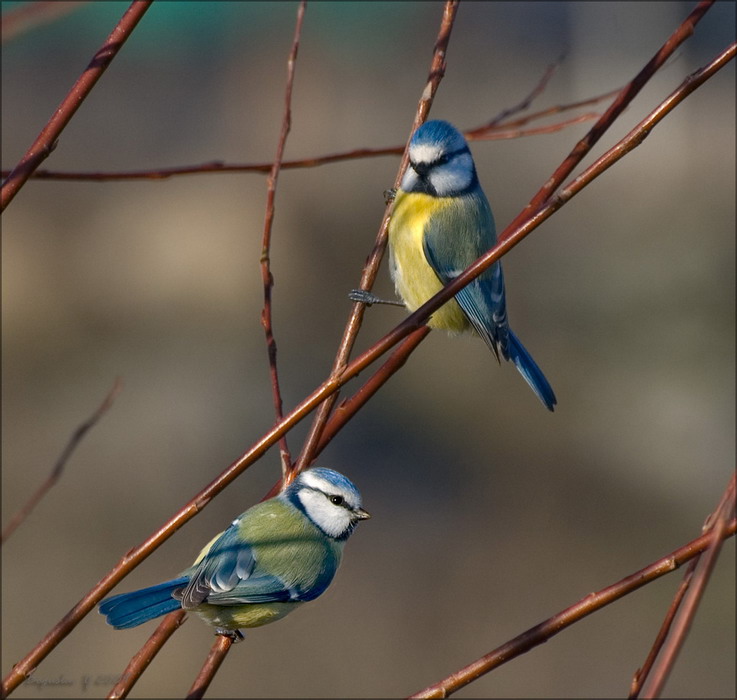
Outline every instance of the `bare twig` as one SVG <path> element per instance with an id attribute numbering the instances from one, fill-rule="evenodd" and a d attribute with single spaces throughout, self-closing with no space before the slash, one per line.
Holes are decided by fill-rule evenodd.
<path id="1" fill-rule="evenodd" d="M 647 677 L 658 654 L 668 634 L 677 611 L 688 588 L 700 556 L 700 554 L 690 562 L 672 602 L 662 623 L 655 640 L 642 667 L 635 672 L 630 688 L 629 699 L 638 697 L 644 681 Z"/>
<path id="2" fill-rule="evenodd" d="M 14 7 L 3 13 L 1 27 L 2 43 L 8 41 L 37 26 L 51 22 L 87 4 L 81 0 L 38 0 L 35 2 L 31 2 Z"/>
<path id="3" fill-rule="evenodd" d="M 701 536 L 646 567 L 595 593 L 588 595 L 573 605 L 521 634 L 472 663 L 438 682 L 409 697 L 412 698 L 445 698 L 483 675 L 552 638 L 560 632 L 581 619 L 664 575 L 673 571 L 684 563 L 707 549 L 713 540 L 710 532 Z M 731 519 L 721 534 L 721 539 L 734 535 L 737 521 Z"/>
<path id="4" fill-rule="evenodd" d="M 112 387 L 101 404 L 90 417 L 76 428 L 64 449 L 58 458 L 50 474 L 26 503 L 12 518 L 2 533 L 1 542 L 4 543 L 31 512 L 38 503 L 57 482 L 61 476 L 68 460 L 78 445 L 87 433 L 111 407 L 114 400 L 122 388 L 122 381 L 117 377 Z"/>
<path id="5" fill-rule="evenodd" d="M 186 696 L 187 700 L 196 700 L 203 697 L 215 674 L 224 660 L 233 643 L 233 638 L 225 635 L 216 635 L 216 639 L 203 666 L 193 684 L 189 692 Z"/>
<path id="6" fill-rule="evenodd" d="M 630 689 L 629 698 L 637 698 L 669 633 L 673 622 L 689 587 L 701 555 L 692 560 L 676 593 L 650 651 L 643 666 L 634 674 Z M 712 547 L 718 539 L 715 529 L 728 518 L 730 509 L 734 511 L 735 491 L 735 477 L 734 473 L 716 509 L 707 519 L 703 529 L 704 533 L 711 532 L 716 539 L 712 542 Z"/>
<path id="7" fill-rule="evenodd" d="M 187 619 L 185 611 L 180 610 L 167 614 L 154 632 L 144 645 L 133 657 L 122 674 L 119 680 L 107 696 L 107 700 L 116 700 L 126 697 L 135 683 L 171 636 Z"/>
<path id="8" fill-rule="evenodd" d="M 705 535 L 708 539 L 708 547 L 697 564 L 692 582 L 674 619 L 672 629 L 663 646 L 661 654 L 653 665 L 650 676 L 642 690 L 642 697 L 649 698 L 659 697 L 689 630 L 699 604 L 714 568 L 724 539 L 730 523 L 734 521 L 735 501 L 735 477 L 734 472 L 729 484 L 712 518 L 711 528 Z"/>
<path id="9" fill-rule="evenodd" d="M 393 186 L 398 187 L 408 163 L 408 152 L 409 140 L 417 127 L 426 120 L 440 82 L 444 76 L 446 64 L 445 57 L 458 7 L 459 0 L 446 0 L 431 63 L 428 79 L 419 102 L 408 139 Z M 332 376 L 341 373 L 346 366 L 360 329 L 365 309 L 364 304 L 354 303 L 333 363 Z M 316 448 L 331 411 L 338 397 L 334 394 L 320 406 L 311 426 L 310 431 L 301 451 L 295 469 L 295 475 L 312 462 Z M 393 203 L 388 203 L 373 248 L 363 269 L 360 284 L 361 290 L 370 290 L 375 280 L 387 244 L 387 228 Z"/>
<path id="10" fill-rule="evenodd" d="M 655 54 L 640 72 L 622 89 L 617 97 L 585 136 L 576 144 L 571 152 L 522 211 L 517 215 L 508 228 L 514 228 L 528 217 L 529 213 L 541 206 L 573 171 L 618 116 L 622 113 L 644 86 L 680 45 L 684 41 L 693 34 L 695 26 L 714 3 L 714 0 L 702 0 Z M 505 239 L 503 233 L 499 240 Z"/>
<path id="11" fill-rule="evenodd" d="M 565 56 L 561 54 L 556 61 L 549 65 L 538 83 L 526 97 L 516 105 L 505 109 L 495 116 L 485 127 L 490 129 L 495 127 L 506 120 L 510 117 L 529 108 L 532 103 L 546 88 L 550 80 L 553 76 L 562 62 Z"/>
<path id="12" fill-rule="evenodd" d="M 211 173 L 248 173 L 268 174 L 274 163 L 228 164 L 221 161 L 212 161 L 203 164 L 131 171 L 84 171 L 74 172 L 39 169 L 32 174 L 32 179 L 45 180 L 94 181 L 162 180 L 178 176 Z M 557 105 L 519 119 L 493 126 L 488 123 L 464 132 L 469 141 L 504 140 L 540 134 L 539 129 L 511 129 L 550 115 L 597 103 L 619 92 L 619 90 L 569 104 Z M 345 161 L 402 154 L 406 148 L 402 145 L 379 148 L 359 148 L 337 153 L 285 161 L 281 162 L 281 170 L 308 168 Z M 547 133 L 560 130 L 581 122 L 600 117 L 595 113 L 588 113 L 578 117 L 543 127 Z M 4 177 L 11 171 L 2 171 Z"/>
<path id="13" fill-rule="evenodd" d="M 0 211 L 4 211 L 10 202 L 43 160 L 47 158 L 57 145 L 59 137 L 80 106 L 119 51 L 149 7 L 153 0 L 134 0 L 103 45 L 61 103 L 32 145 L 4 182 L 0 191 Z"/>
<path id="14" fill-rule="evenodd" d="M 286 140 L 291 127 L 291 100 L 294 78 L 294 73 L 306 3 L 304 0 L 298 6 L 297 18 L 293 40 L 287 63 L 287 79 L 284 100 L 284 112 L 279 140 L 275 157 L 268 179 L 267 190 L 267 199 L 260 261 L 264 295 L 264 305 L 261 317 L 261 322 L 265 332 L 269 362 L 269 367 L 276 420 L 283 419 L 283 407 L 277 367 L 277 347 L 273 332 L 271 296 L 273 285 L 273 278 L 270 267 L 270 244 L 275 209 L 274 205 L 278 178 L 281 167 Z M 279 440 L 283 483 L 286 483 L 287 475 L 292 468 L 291 457 L 285 434 Z"/>
<path id="15" fill-rule="evenodd" d="M 314 457 L 316 458 L 343 427 L 388 380 L 404 365 L 411 354 L 430 331 L 429 326 L 422 326 L 407 336 L 392 353 L 389 358 L 361 387 L 354 395 L 340 404 L 331 415 L 321 435 L 320 440 L 315 449 Z"/>
<path id="16" fill-rule="evenodd" d="M 637 138 L 638 133 L 647 133 L 672 109 L 734 57 L 734 44 L 705 67 L 693 74 L 626 137 L 552 200 L 519 224 L 505 228 L 505 238 L 382 338 L 342 369 L 336 371 L 286 416 L 268 431 L 220 475 L 143 543 L 126 554 L 101 581 L 88 592 L 79 602 L 11 671 L 5 679 L 3 689 L 6 694 L 22 683 L 51 650 L 65 637 L 108 591 L 184 524 L 206 506 L 222 490 L 269 449 L 283 435 L 326 399 L 406 336 L 423 325 L 426 318 L 484 270 L 505 254 L 558 209 L 643 140 Z M 627 149 L 620 148 L 626 139 L 631 143 Z"/>
<path id="17" fill-rule="evenodd" d="M 496 138 L 495 134 L 514 126 L 520 127 L 533 121 L 566 111 L 570 111 L 585 106 L 590 106 L 617 95 L 622 90 L 619 88 L 596 96 L 575 102 L 552 106 L 543 110 L 510 121 L 506 121 L 502 124 L 496 124 L 492 121 L 479 127 L 465 131 L 465 135 L 468 140 L 492 140 Z"/>

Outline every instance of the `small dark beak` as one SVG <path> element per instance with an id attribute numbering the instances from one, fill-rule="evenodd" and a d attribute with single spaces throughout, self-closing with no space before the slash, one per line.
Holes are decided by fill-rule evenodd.
<path id="1" fill-rule="evenodd" d="M 371 516 L 367 511 L 361 508 L 358 508 L 353 511 L 354 514 L 357 519 L 362 520 L 369 519 Z"/>

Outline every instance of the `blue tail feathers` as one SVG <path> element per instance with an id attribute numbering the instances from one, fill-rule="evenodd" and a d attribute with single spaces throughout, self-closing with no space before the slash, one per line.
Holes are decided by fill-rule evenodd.
<path id="1" fill-rule="evenodd" d="M 513 362 L 522 376 L 545 406 L 552 412 L 557 402 L 554 392 L 543 373 L 514 333 L 509 328 L 508 332 L 507 359 Z"/>
<path id="2" fill-rule="evenodd" d="M 140 590 L 109 597 L 99 604 L 99 612 L 107 617 L 107 622 L 116 629 L 125 629 L 137 626 L 147 621 L 178 609 L 182 606 L 180 601 L 172 597 L 172 593 L 178 588 L 186 586 L 189 577 L 182 577 Z"/>

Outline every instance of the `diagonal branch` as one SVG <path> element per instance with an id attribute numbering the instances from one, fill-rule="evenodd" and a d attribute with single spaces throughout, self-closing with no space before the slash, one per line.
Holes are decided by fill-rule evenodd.
<path id="1" fill-rule="evenodd" d="M 31 175 L 56 147 L 60 135 L 99 79 L 115 57 L 154 0 L 134 0 L 105 42 L 95 55 L 88 66 L 63 100 L 29 149 L 4 182 L 0 191 L 0 211 L 4 211 L 9 204 Z"/>
<path id="2" fill-rule="evenodd" d="M 666 639 L 660 656 L 653 666 L 650 679 L 643 689 L 642 696 L 648 698 L 659 697 L 689 630 L 699 604 L 714 568 L 726 533 L 729 527 L 730 519 L 734 520 L 735 504 L 735 476 L 734 471 L 730 481 L 717 508 L 710 518 L 710 527 L 706 535 L 708 539 L 708 547 L 700 561 L 697 563 L 691 584 L 684 596 L 682 604 L 674 617 L 672 629 Z"/>
<path id="3" fill-rule="evenodd" d="M 86 4 L 83 0 L 36 0 L 12 8 L 2 14 L 1 31 L 1 39 L 3 43 L 15 38 L 23 33 L 41 25 L 52 22 L 69 13 L 79 9 Z"/>
<path id="4" fill-rule="evenodd" d="M 127 697 L 133 686 L 171 636 L 187 619 L 185 610 L 178 610 L 166 615 L 155 631 L 140 650 L 134 656 L 129 663 L 116 684 L 107 695 L 107 700 L 116 700 Z"/>
<path id="5" fill-rule="evenodd" d="M 523 221 L 529 213 L 542 205 L 562 183 L 589 152 L 616 118 L 622 113 L 644 86 L 681 44 L 693 34 L 695 26 L 703 17 L 713 4 L 715 0 L 702 0 L 655 54 L 640 72 L 622 89 L 617 97 L 585 136 L 576 144 L 571 152 L 536 194 L 527 206 L 510 224 L 510 229 Z M 503 233 L 499 240 L 505 239 Z"/>
<path id="6" fill-rule="evenodd" d="M 12 518 L 2 533 L 0 542 L 4 543 L 22 523 L 44 496 L 57 482 L 61 476 L 68 460 L 85 435 L 102 417 L 109 410 L 122 387 L 121 378 L 116 378 L 113 386 L 106 396 L 102 403 L 89 418 L 77 427 L 55 464 L 50 474 L 25 504 Z"/>
<path id="7" fill-rule="evenodd" d="M 214 676 L 223 662 L 234 641 L 232 637 L 225 635 L 218 634 L 205 662 L 186 697 L 189 700 L 197 700 L 203 697 Z"/>
<path id="8" fill-rule="evenodd" d="M 548 641 L 558 633 L 587 616 L 679 567 L 684 563 L 708 549 L 712 541 L 712 534 L 708 532 L 646 567 L 595 593 L 588 595 L 573 605 L 521 634 L 467 666 L 410 697 L 415 698 L 445 698 L 485 674 L 541 644 Z M 735 534 L 737 523 L 734 518 L 727 523 L 721 535 L 720 541 Z"/>

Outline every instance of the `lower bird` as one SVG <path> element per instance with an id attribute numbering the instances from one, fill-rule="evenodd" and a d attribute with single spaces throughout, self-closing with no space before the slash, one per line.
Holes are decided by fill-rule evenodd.
<path id="1" fill-rule="evenodd" d="M 410 311 L 414 311 L 496 243 L 495 223 L 489 203 L 479 183 L 473 159 L 463 135 L 447 121 L 433 120 L 421 125 L 414 133 L 409 146 L 409 165 L 396 194 L 388 232 L 391 272 L 398 293 Z M 427 325 L 455 333 L 472 330 L 482 337 L 494 354 L 512 362 L 543 404 L 552 411 L 557 402 L 554 392 L 541 370 L 510 328 L 507 317 L 504 282 L 501 263 L 497 261 L 432 315 Z"/>
<path id="2" fill-rule="evenodd" d="M 130 628 L 180 608 L 195 612 L 216 629 L 216 633 L 241 638 L 240 629 L 260 626 L 280 619 L 304 603 L 320 596 L 331 583 L 340 563 L 344 545 L 358 523 L 371 515 L 363 509 L 360 493 L 350 480 L 336 471 L 316 467 L 300 473 L 292 484 L 275 497 L 253 506 L 233 521 L 229 527 L 205 546 L 191 567 L 176 578 L 144 589 L 111 597 L 100 603 L 99 610 L 116 629 Z"/>

